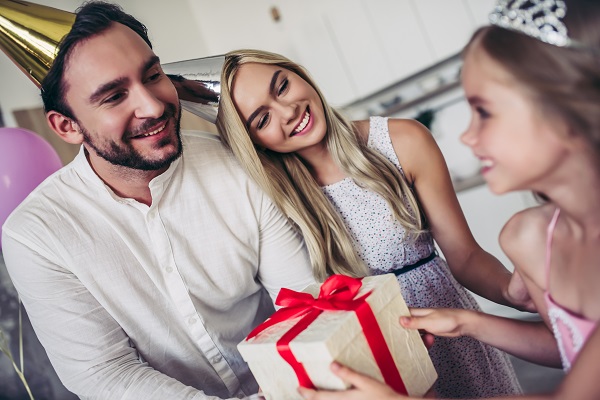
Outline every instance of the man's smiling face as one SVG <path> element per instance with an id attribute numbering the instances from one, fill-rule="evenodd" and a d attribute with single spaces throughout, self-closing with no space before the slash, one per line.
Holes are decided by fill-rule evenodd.
<path id="1" fill-rule="evenodd" d="M 179 132 L 180 106 L 175 88 L 161 68 L 159 59 L 141 37 L 124 25 L 114 23 L 109 29 L 77 45 L 68 59 L 64 75 L 66 101 L 76 118 L 75 123 L 81 133 L 92 164 L 100 159 L 106 160 L 112 164 L 140 170 L 157 170 L 165 168 L 182 153 Z"/>

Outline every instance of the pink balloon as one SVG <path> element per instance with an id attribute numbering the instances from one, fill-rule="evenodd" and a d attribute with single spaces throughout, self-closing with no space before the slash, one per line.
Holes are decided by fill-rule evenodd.
<path id="1" fill-rule="evenodd" d="M 0 226 L 4 223 L 8 216 L 27 196 L 35 188 L 47 177 L 62 167 L 62 162 L 54 149 L 47 141 L 37 134 L 28 130 L 20 128 L 0 128 Z"/>

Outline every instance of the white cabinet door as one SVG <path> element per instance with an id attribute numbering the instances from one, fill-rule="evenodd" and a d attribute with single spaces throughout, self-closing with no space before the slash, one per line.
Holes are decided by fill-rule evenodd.
<path id="1" fill-rule="evenodd" d="M 345 66 L 356 92 L 356 98 L 361 98 L 389 85 L 392 80 L 391 71 L 386 62 L 385 55 L 373 28 L 374 22 L 368 17 L 366 4 L 361 0 L 327 0 L 319 2 L 322 8 L 324 21 L 338 52 L 340 59 Z M 377 0 L 372 3 L 384 8 L 384 2 Z"/>
<path id="2" fill-rule="evenodd" d="M 287 0 L 223 0 L 219 1 L 197 0 L 188 0 L 211 55 L 224 53 L 231 50 L 243 48 L 255 48 L 279 53 L 306 67 L 331 103 L 341 105 L 358 96 L 356 87 L 350 77 L 348 65 L 340 56 L 339 44 L 335 41 L 331 26 L 327 19 L 325 2 L 317 0 L 304 0 L 300 2 Z M 278 20 L 273 17 L 273 11 L 279 15 Z M 342 7 L 343 12 L 348 11 Z"/>
<path id="3" fill-rule="evenodd" d="M 331 104 L 338 106 L 357 98 L 358 92 L 351 72 L 356 66 L 349 65 L 341 51 L 341 46 L 338 40 L 346 41 L 346 37 L 337 32 L 334 26 L 337 22 L 334 18 L 332 23 L 330 14 L 331 10 L 327 5 L 331 1 L 311 0 L 294 1 L 286 0 L 280 0 L 275 3 L 281 14 L 281 21 L 284 25 L 284 34 L 295 55 L 294 60 L 307 68 Z M 353 3 L 346 7 L 336 2 L 340 8 L 339 13 L 343 16 L 354 15 Z"/>
<path id="4" fill-rule="evenodd" d="M 314 77 L 328 99 L 334 105 L 341 106 L 371 94 L 458 52 L 464 45 L 474 29 L 475 23 L 471 14 L 480 13 L 468 7 L 465 0 L 252 0 L 187 0 L 210 54 L 220 54 L 237 48 L 257 48 L 280 53 L 305 66 Z M 272 14 L 273 8 L 280 17 L 277 21 Z"/>
<path id="5" fill-rule="evenodd" d="M 461 0 L 412 0 L 416 8 L 429 44 L 433 51 L 434 55 L 437 60 L 441 60 L 451 56 L 462 50 L 473 32 L 475 27 L 474 22 L 469 14 L 465 3 Z"/>
<path id="6" fill-rule="evenodd" d="M 476 27 L 490 24 L 489 23 L 489 14 L 493 9 L 497 2 L 496 0 L 465 0 L 469 11 L 472 18 Z"/>
<path id="7" fill-rule="evenodd" d="M 277 6 L 281 8 L 282 16 L 293 15 L 293 21 L 285 20 L 286 35 L 292 42 L 298 58 L 312 73 L 332 104 L 343 105 L 371 94 L 433 63 L 433 56 L 428 50 L 420 27 L 415 18 L 415 11 L 409 0 L 311 0 L 299 2 L 280 0 Z"/>
<path id="8" fill-rule="evenodd" d="M 390 83 L 396 82 L 425 68 L 437 61 L 433 50 L 428 43 L 416 8 L 411 0 L 362 0 L 366 18 L 374 32 L 374 42 L 372 46 L 382 53 L 384 64 L 381 66 L 389 71 Z"/>
<path id="9" fill-rule="evenodd" d="M 203 36 L 211 55 L 221 54 L 238 48 L 257 48 L 281 53 L 289 50 L 281 33 L 281 25 L 275 22 L 271 16 L 270 9 L 270 2 L 266 0 L 229 0 L 219 1 L 197 0 L 187 0 Z"/>

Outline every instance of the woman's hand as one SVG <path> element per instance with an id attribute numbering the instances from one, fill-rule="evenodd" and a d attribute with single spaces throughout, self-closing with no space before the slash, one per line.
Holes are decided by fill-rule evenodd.
<path id="1" fill-rule="evenodd" d="M 400 400 L 402 399 L 406 400 L 410 399 L 397 393 L 388 386 L 374 379 L 358 373 L 346 367 L 340 365 L 336 363 L 332 363 L 331 370 L 342 379 L 354 387 L 344 391 L 316 391 L 311 389 L 301 388 L 298 389 L 301 395 L 308 400 Z"/>

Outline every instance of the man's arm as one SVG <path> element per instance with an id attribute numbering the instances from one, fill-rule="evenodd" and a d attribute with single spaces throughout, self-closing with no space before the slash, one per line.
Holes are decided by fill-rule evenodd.
<path id="1" fill-rule="evenodd" d="M 260 262 L 258 271 L 259 279 L 274 301 L 281 288 L 288 288 L 292 290 L 299 291 L 316 282 L 312 272 L 309 256 L 300 233 L 296 232 L 289 221 L 264 194 L 261 206 L 260 233 Z"/>
<path id="2" fill-rule="evenodd" d="M 53 365 L 66 388 L 85 399 L 217 399 L 161 373 L 142 361 L 131 341 L 118 323 L 83 285 L 75 275 L 50 260 L 52 256 L 25 244 L 25 238 L 16 239 L 5 232 L 2 239 L 5 262 L 12 280 L 27 311 L 37 336 L 45 348 Z"/>

